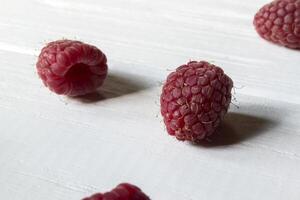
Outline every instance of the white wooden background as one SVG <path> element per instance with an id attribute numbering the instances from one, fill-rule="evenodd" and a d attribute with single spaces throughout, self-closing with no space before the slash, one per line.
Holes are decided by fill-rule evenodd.
<path id="1" fill-rule="evenodd" d="M 105 191 L 124 181 L 138 185 L 154 200 L 257 200 L 300 200 L 300 51 L 291 50 L 273 45 L 259 38 L 252 25 L 252 19 L 255 13 L 268 0 L 123 0 L 39 0 L 2 0 L 0 8 L 0 199 L 19 200 L 78 200 L 95 192 Z M 223 129 L 224 138 L 216 141 L 209 146 L 197 146 L 177 141 L 166 134 L 159 109 L 159 97 L 162 83 L 169 71 L 190 60 L 206 60 L 221 66 L 234 79 L 236 100 L 230 110 Z M 110 76 L 98 94 L 85 99 L 72 99 L 56 95 L 48 91 L 37 77 L 34 65 L 41 47 L 47 42 L 63 38 L 76 39 L 99 46 L 108 56 Z"/>

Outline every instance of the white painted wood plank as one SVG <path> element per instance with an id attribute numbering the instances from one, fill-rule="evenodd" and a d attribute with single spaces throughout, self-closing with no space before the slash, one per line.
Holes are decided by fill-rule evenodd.
<path id="1" fill-rule="evenodd" d="M 227 0 L 148 1 L 144 0 L 76 1 L 42 0 L 19 1 L 13 0 L 2 3 L 0 10 L 0 166 L 0 199 L 23 200 L 41 199 L 48 200 L 79 199 L 94 192 L 108 190 L 120 182 L 126 181 L 135 183 L 154 199 L 172 200 L 176 199 L 193 200 L 205 199 L 212 200 L 230 199 L 234 200 L 277 199 L 299 200 L 300 196 L 300 124 L 300 85 L 299 52 L 276 46 L 259 39 L 252 26 L 252 18 L 257 9 L 267 2 L 262 0 L 247 1 Z M 240 108 L 232 106 L 226 120 L 223 130 L 224 138 L 217 140 L 211 147 L 195 146 L 177 141 L 166 134 L 159 112 L 159 99 L 161 84 L 171 69 L 191 59 L 205 59 L 223 67 L 235 82 L 237 104 Z M 66 98 L 50 93 L 37 77 L 34 66 L 39 50 L 45 42 L 64 37 L 81 40 L 97 45 L 108 55 L 110 74 L 99 95 L 83 100 Z"/>

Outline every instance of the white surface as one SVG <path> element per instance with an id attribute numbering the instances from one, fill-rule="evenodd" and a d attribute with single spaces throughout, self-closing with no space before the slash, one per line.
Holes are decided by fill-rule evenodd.
<path id="1" fill-rule="evenodd" d="M 300 200 L 300 69 L 300 52 L 276 46 L 264 41 L 257 36 L 252 25 L 252 18 L 257 9 L 268 2 L 264 0 L 172 0 L 167 1 L 153 0 L 109 0 L 105 1 L 91 0 L 65 0 L 21 1 L 12 0 L 1 2 L 0 13 L 0 175 L 0 199 L 19 200 L 76 200 L 96 192 L 109 190 L 120 182 L 131 182 L 139 186 L 154 200 L 242 200 L 262 199 L 267 200 Z M 164 128 L 159 111 L 159 97 L 162 83 L 169 71 L 190 60 L 208 60 L 222 67 L 234 80 L 236 88 L 236 103 L 240 108 L 231 106 L 223 131 L 226 138 L 209 147 L 197 146 L 180 142 L 168 136 Z M 99 93 L 106 99 L 95 101 L 100 95 L 85 101 L 58 96 L 49 92 L 37 77 L 34 65 L 40 48 L 47 42 L 65 37 L 80 40 L 96 45 L 104 51 L 109 58 L 110 76 Z"/>

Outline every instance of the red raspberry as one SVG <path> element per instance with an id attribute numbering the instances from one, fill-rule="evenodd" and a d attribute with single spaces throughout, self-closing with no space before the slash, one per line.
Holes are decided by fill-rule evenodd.
<path id="1" fill-rule="evenodd" d="M 111 191 L 103 194 L 100 193 L 92 195 L 91 197 L 85 198 L 82 200 L 150 200 L 150 198 L 143 193 L 139 188 L 131 184 L 127 183 L 124 183 L 120 184 L 115 188 Z"/>
<path id="2" fill-rule="evenodd" d="M 254 20 L 254 24 L 257 31 L 261 37 L 267 40 L 286 47 L 298 49 L 300 48 L 300 0 L 276 0 L 262 7 L 255 16 Z"/>
<path id="3" fill-rule="evenodd" d="M 66 40 L 59 40 L 57 41 L 51 42 L 44 47 L 39 55 L 37 64 L 36 65 L 38 73 L 44 84 L 52 91 L 58 94 L 62 94 L 70 96 L 74 96 L 83 95 L 95 91 L 98 87 L 102 85 L 107 74 L 106 56 L 101 51 L 95 47 L 78 41 Z"/>
<path id="4" fill-rule="evenodd" d="M 173 136 L 182 141 L 187 140 L 194 142 L 198 142 L 203 139 L 215 133 L 228 109 L 231 99 L 231 90 L 233 86 L 232 80 L 225 74 L 221 68 L 204 61 L 199 62 L 193 61 L 179 67 L 167 77 L 167 80 L 163 87 L 160 100 L 161 104 L 161 111 L 168 133 Z"/>

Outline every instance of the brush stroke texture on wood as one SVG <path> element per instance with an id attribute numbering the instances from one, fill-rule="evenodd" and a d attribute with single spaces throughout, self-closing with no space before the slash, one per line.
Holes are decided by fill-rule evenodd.
<path id="1" fill-rule="evenodd" d="M 148 0 L 100 0 L 31 0 L 25 1 L 9 0 L 1 3 L 0 12 L 0 193 L 0 199 L 21 200 L 76 200 L 95 192 L 108 190 L 121 182 L 131 182 L 139 186 L 155 200 L 223 200 L 254 200 L 258 199 L 279 200 L 298 200 L 300 196 L 300 67 L 300 52 L 273 45 L 259 38 L 252 25 L 252 18 L 257 9 L 268 1 L 262 0 L 176 0 L 170 1 Z M 162 82 L 171 70 L 188 61 L 204 59 L 221 66 L 235 81 L 235 99 L 227 116 L 222 131 L 224 136 L 207 146 L 197 146 L 177 141 L 166 134 L 159 111 L 159 98 Z M 82 98 L 68 98 L 56 95 L 48 91 L 37 77 L 34 66 L 40 49 L 46 42 L 63 38 L 76 39 L 97 45 L 107 54 L 110 74 L 105 84 L 98 93 Z"/>

